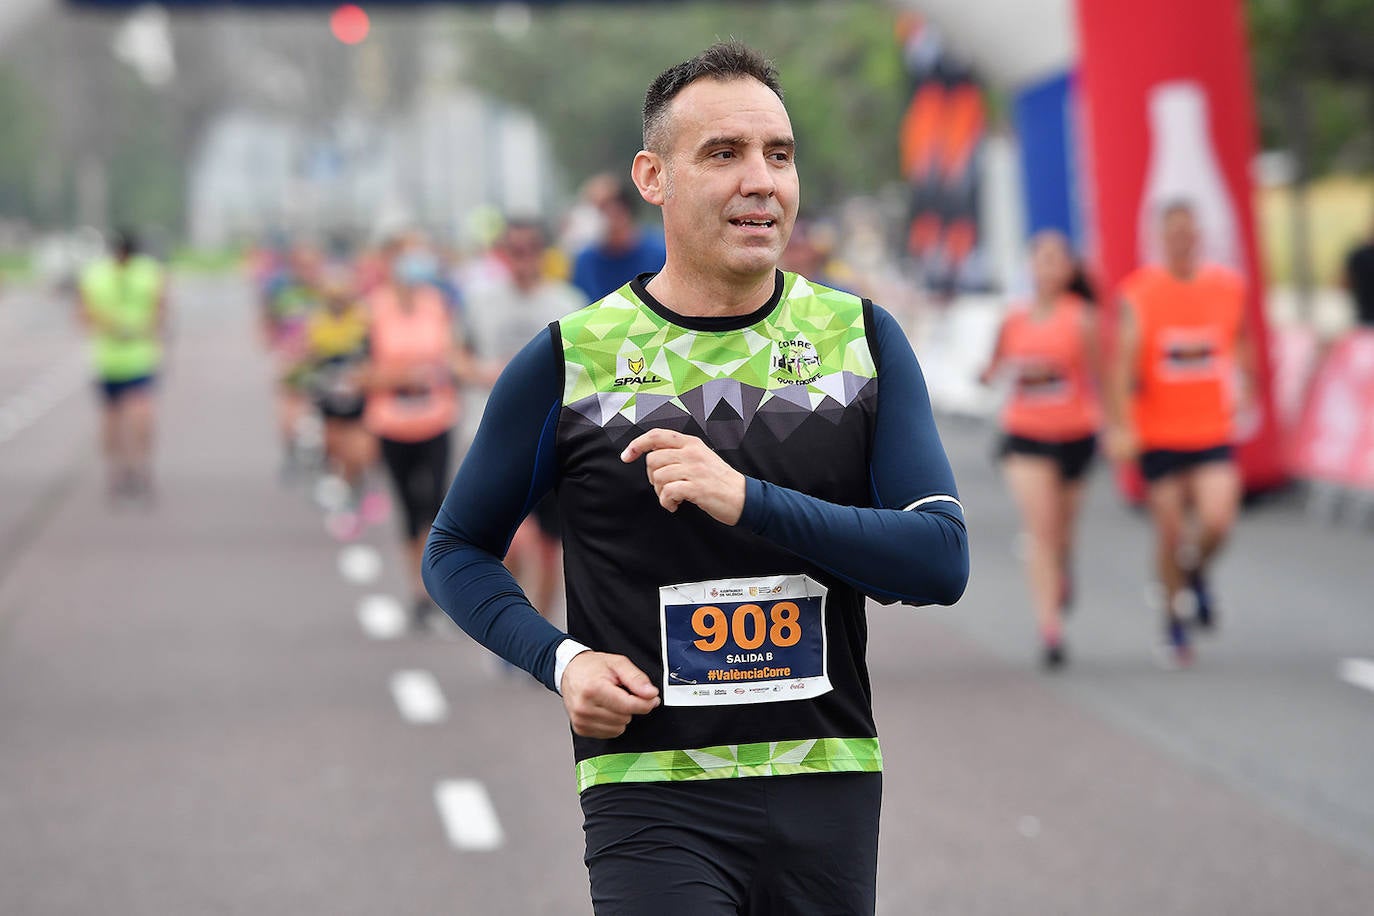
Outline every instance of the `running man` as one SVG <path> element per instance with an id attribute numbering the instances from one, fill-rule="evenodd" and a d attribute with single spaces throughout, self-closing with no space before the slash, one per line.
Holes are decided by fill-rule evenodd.
<path id="1" fill-rule="evenodd" d="M 657 271 L 663 266 L 665 255 L 663 241 L 640 227 L 636 220 L 634 192 L 622 181 L 609 175 L 598 175 L 588 180 L 583 195 L 598 219 L 597 241 L 577 253 L 573 263 L 571 282 L 590 300 L 596 300 L 619 288 L 641 273 Z"/>
<path id="2" fill-rule="evenodd" d="M 593 902 L 597 914 L 664 915 L 874 913 L 882 763 L 867 671 L 865 601 L 952 604 L 967 585 L 968 557 L 964 518 L 915 356 L 895 320 L 872 303 L 776 270 L 797 213 L 799 189 L 793 133 L 774 68 L 756 52 L 735 42 L 716 45 L 654 79 L 644 105 L 644 144 L 631 169 L 640 196 L 662 210 L 668 255 L 661 272 L 642 276 L 534 338 L 504 372 L 429 539 L 425 581 L 441 606 L 476 640 L 560 693 L 571 722 Z M 532 607 L 499 559 L 522 518 L 552 488 L 563 513 L 569 633 L 555 628 Z"/>
<path id="3" fill-rule="evenodd" d="M 1100 416 L 1097 397 L 1101 368 L 1098 354 L 1096 323 L 1088 303 L 1070 291 L 1075 269 L 1067 238 L 1056 231 L 1037 233 L 1030 248 L 1035 291 L 1031 302 L 1015 305 L 1003 322 L 992 357 L 981 378 L 987 384 L 1005 368 L 1014 374 L 1013 389 L 1001 416 L 1002 437 L 999 449 L 1007 484 L 1022 514 L 1028 541 L 1026 568 L 1042 644 L 1042 663 L 1049 671 L 1061 668 L 1067 659 L 1063 635 L 1064 615 L 1073 600 L 1072 559 L 1077 517 L 1081 508 L 1086 475 L 1094 456 Z"/>
<path id="4" fill-rule="evenodd" d="M 322 273 L 318 288 L 322 303 L 307 318 L 302 371 L 324 426 L 324 455 L 327 468 L 345 487 L 346 496 L 327 518 L 327 530 L 339 540 L 352 541 L 361 535 L 364 526 L 367 474 L 376 463 L 379 445 L 362 423 L 367 394 L 362 385 L 362 371 L 368 360 L 369 314 L 358 297 L 351 272 L 340 266 Z"/>
<path id="5" fill-rule="evenodd" d="M 102 399 L 102 446 L 106 464 L 109 499 L 152 501 L 152 461 L 155 427 L 154 385 L 163 357 L 163 341 L 166 325 L 166 280 L 163 268 L 152 258 L 140 253 L 138 240 L 131 232 L 120 232 L 112 240 L 111 256 L 94 262 L 83 271 L 79 284 L 81 318 L 91 337 L 94 366 Z"/>
<path id="6" fill-rule="evenodd" d="M 298 442 L 301 425 L 309 410 L 309 398 L 299 371 L 306 348 L 306 326 L 309 315 L 319 306 L 318 286 L 324 263 L 319 250 L 310 244 L 298 243 L 291 247 L 286 262 L 266 280 L 260 291 L 260 331 L 263 342 L 274 356 L 276 377 L 275 406 L 278 431 L 282 450 L 281 480 L 291 482 L 303 468 L 304 461 Z"/>
<path id="7" fill-rule="evenodd" d="M 543 268 L 548 250 L 546 232 L 538 222 L 519 218 L 508 220 L 494 251 L 505 263 L 510 279 L 475 286 L 469 295 L 469 342 L 482 363 L 482 373 L 493 382 L 508 363 L 529 341 L 555 321 L 588 304 L 586 298 L 571 284 L 546 277 Z M 556 497 L 550 492 L 536 506 L 532 514 L 518 530 L 505 562 L 524 590 L 533 597 L 533 605 L 547 615 L 554 611 L 559 581 L 559 547 L 561 535 Z"/>
<path id="8" fill-rule="evenodd" d="M 1184 667 L 1194 660 L 1187 624 L 1206 630 L 1215 626 L 1216 608 L 1208 584 L 1208 570 L 1234 525 L 1241 495 L 1241 481 L 1232 451 L 1236 369 L 1240 368 L 1241 399 L 1255 393 L 1254 357 L 1244 318 L 1244 279 L 1226 268 L 1199 263 L 1199 230 L 1191 204 L 1177 201 L 1162 209 L 1160 225 L 1164 244 L 1165 264 L 1140 268 L 1124 281 L 1121 291 L 1120 346 L 1110 379 L 1112 425 L 1108 444 L 1113 457 L 1123 461 L 1138 459 L 1155 536 L 1155 561 L 1164 613 L 1166 661 Z"/>

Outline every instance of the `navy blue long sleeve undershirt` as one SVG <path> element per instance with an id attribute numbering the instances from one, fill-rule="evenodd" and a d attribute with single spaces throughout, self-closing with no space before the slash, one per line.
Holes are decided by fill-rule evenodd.
<path id="1" fill-rule="evenodd" d="M 870 473 L 873 508 L 841 506 L 750 477 L 746 482 L 746 498 L 740 524 L 885 602 L 953 604 L 963 593 L 969 570 L 967 534 L 953 476 L 937 433 L 922 372 L 900 326 L 886 311 L 873 308 L 879 386 Z M 440 511 L 427 544 L 423 572 L 428 591 L 456 623 L 481 644 L 552 688 L 556 647 L 567 637 L 534 610 L 501 560 L 523 518 L 554 485 L 557 470 L 554 440 L 564 382 L 552 332 L 539 335 L 514 358 L 494 387 L 477 434 Z"/>

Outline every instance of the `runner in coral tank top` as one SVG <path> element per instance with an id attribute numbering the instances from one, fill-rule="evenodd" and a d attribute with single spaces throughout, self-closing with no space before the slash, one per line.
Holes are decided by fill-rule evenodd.
<path id="1" fill-rule="evenodd" d="M 400 505 L 413 594 L 412 626 L 419 632 L 427 631 L 434 607 L 421 579 L 421 563 L 426 538 L 444 498 L 449 476 L 450 434 L 459 419 L 458 381 L 473 381 L 476 373 L 463 338 L 435 285 L 438 263 L 425 239 L 409 235 L 389 246 L 388 278 L 367 297 L 371 315 L 368 342 L 369 364 L 364 374 L 368 391 L 363 423 L 377 438 Z"/>
<path id="2" fill-rule="evenodd" d="M 1075 526 L 1081 505 L 1086 473 L 1094 456 L 1100 417 L 1096 387 L 1100 371 L 1094 316 L 1088 303 L 1067 290 L 1074 271 L 1068 241 L 1057 232 L 1043 232 L 1032 241 L 1032 267 L 1036 293 L 1030 302 L 1015 305 L 1004 320 L 993 355 L 982 379 L 987 382 L 1004 373 L 1012 376 L 1012 389 L 1002 414 L 999 450 L 1007 483 L 1022 514 L 1028 545 L 1026 556 L 1027 573 L 1042 646 L 1042 662 L 1049 671 L 1061 667 L 1067 659 L 1063 637 L 1063 615 L 1072 603 L 1071 569 Z"/>

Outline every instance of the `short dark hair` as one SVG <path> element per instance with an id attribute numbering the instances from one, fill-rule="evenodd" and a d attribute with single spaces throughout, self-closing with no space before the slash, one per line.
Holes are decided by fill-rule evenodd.
<path id="1" fill-rule="evenodd" d="M 1182 213 L 1194 218 L 1198 217 L 1195 204 L 1190 198 L 1182 197 L 1174 197 L 1162 201 L 1158 208 L 1159 220 L 1163 222 L 1176 214 Z"/>
<path id="2" fill-rule="evenodd" d="M 759 52 L 737 40 L 716 43 L 689 60 L 669 68 L 657 76 L 647 89 L 643 112 L 643 141 L 646 149 L 654 150 L 663 143 L 663 128 L 669 104 L 684 88 L 700 79 L 709 78 L 721 81 L 746 78 L 753 78 L 774 92 L 781 101 L 783 94 L 777 71 L 773 64 Z"/>
<path id="3" fill-rule="evenodd" d="M 538 234 L 541 244 L 547 245 L 548 233 L 544 224 L 539 218 L 532 216 L 520 215 L 508 217 L 505 221 L 503 237 L 515 232 L 532 232 Z"/>
<path id="4" fill-rule="evenodd" d="M 110 248 L 117 258 L 126 259 L 139 253 L 141 248 L 140 241 L 136 232 L 129 228 L 120 228 L 113 234 L 110 244 Z"/>

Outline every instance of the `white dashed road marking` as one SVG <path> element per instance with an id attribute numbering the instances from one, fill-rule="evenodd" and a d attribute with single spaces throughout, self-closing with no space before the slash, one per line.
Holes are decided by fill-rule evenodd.
<path id="1" fill-rule="evenodd" d="M 350 582 L 356 584 L 368 584 L 376 581 L 382 570 L 382 561 L 377 549 L 364 545 L 351 545 L 340 552 L 338 560 L 338 568 L 341 575 Z"/>
<path id="2" fill-rule="evenodd" d="M 430 672 L 422 670 L 404 670 L 393 674 L 391 681 L 392 694 L 403 718 L 412 724 L 432 724 L 444 721 L 447 717 L 448 707 L 437 680 Z"/>
<path id="3" fill-rule="evenodd" d="M 1338 669 L 1341 679 L 1355 686 L 1374 692 L 1374 661 L 1361 658 L 1348 658 L 1342 660 Z"/>
<path id="4" fill-rule="evenodd" d="M 448 840 L 455 849 L 475 851 L 494 850 L 502 845 L 504 837 L 489 796 L 481 783 L 474 780 L 447 780 L 437 784 L 434 791 L 435 800 Z"/>
<path id="5" fill-rule="evenodd" d="M 406 616 L 399 601 L 392 597 L 384 595 L 369 595 L 363 599 L 359 605 L 357 613 L 360 625 L 366 634 L 373 639 L 384 640 L 394 639 L 402 635 L 406 626 Z"/>

